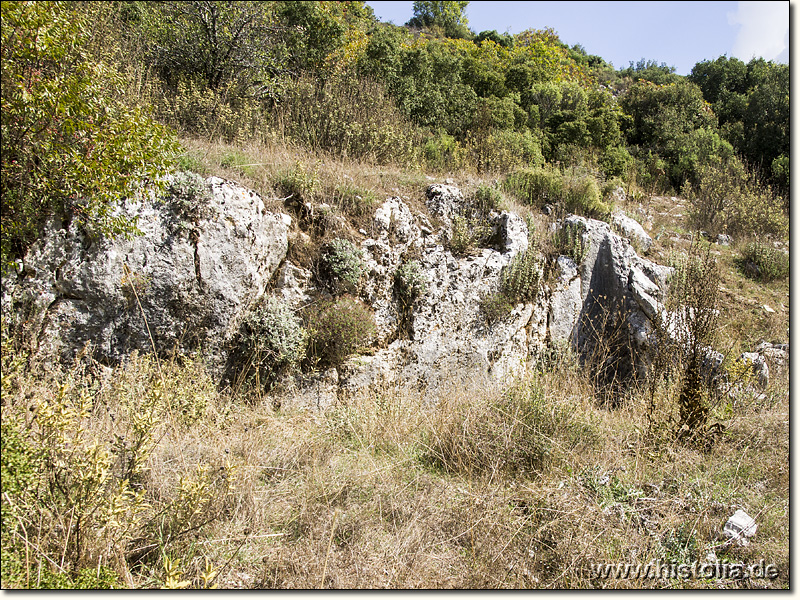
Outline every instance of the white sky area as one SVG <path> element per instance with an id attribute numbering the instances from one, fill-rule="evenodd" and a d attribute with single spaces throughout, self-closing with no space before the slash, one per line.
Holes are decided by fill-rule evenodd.
<path id="1" fill-rule="evenodd" d="M 740 27 L 732 49 L 732 55 L 747 63 L 752 57 L 762 57 L 766 59 L 785 63 L 789 63 L 789 3 L 784 1 L 739 1 L 737 11 L 727 14 L 729 24 Z"/>

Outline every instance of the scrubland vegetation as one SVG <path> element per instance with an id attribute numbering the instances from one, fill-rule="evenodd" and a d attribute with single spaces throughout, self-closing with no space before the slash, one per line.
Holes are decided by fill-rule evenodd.
<path id="1" fill-rule="evenodd" d="M 363 2 L 196 2 L 4 2 L 2 6 L 2 257 L 4 275 L 40 235 L 47 217 L 61 215 L 100 235 L 136 235 L 136 226 L 115 214 L 112 203 L 176 170 L 230 178 L 259 192 L 271 210 L 306 207 L 307 242 L 290 247 L 290 259 L 310 269 L 335 298 L 315 314 L 298 315 L 267 299 L 241 330 L 250 370 L 232 386 L 219 388 L 201 361 L 180 355 L 134 355 L 123 364 L 102 368 L 89 348 L 69 366 L 38 356 L 26 331 L 2 331 L 2 586 L 6 588 L 211 587 L 401 587 L 789 587 L 789 369 L 774 371 L 765 390 L 736 358 L 762 341 L 788 343 L 789 66 L 723 57 L 698 63 L 686 78 L 651 60 L 616 70 L 601 58 L 562 43 L 552 29 L 530 30 L 517 35 L 469 31 L 461 2 L 415 2 L 415 18 L 403 28 L 377 22 Z M 325 369 L 370 345 L 375 326 L 357 292 L 363 267 L 356 239 L 385 197 L 398 195 L 420 205 L 426 184 L 450 177 L 466 191 L 475 221 L 456 224 L 449 250 L 463 256 L 480 244 L 480 219 L 493 209 L 511 209 L 526 217 L 537 237 L 504 273 L 502 288 L 483 305 L 489 323 L 535 295 L 551 274 L 548 260 L 561 253 L 579 260 L 585 251 L 574 231 L 550 236 L 548 223 L 569 213 L 607 220 L 614 209 L 640 221 L 655 239 L 648 258 L 679 268 L 671 302 L 707 316 L 685 347 L 656 362 L 649 376 L 608 401 L 603 354 L 580 358 L 561 346 L 531 359 L 524 377 L 504 389 L 458 386 L 432 406 L 413 393 L 390 390 L 319 413 L 282 405 L 274 382 L 289 369 Z M 777 580 L 605 580 L 591 576 L 591 562 L 759 562 L 776 564 Z M 715 535 L 739 507 L 755 518 L 759 530 L 748 547 L 727 546 Z M 696 377 L 698 350 L 707 343 L 725 354 L 722 389 Z M 409 311 L 426 284 L 412 260 L 394 274 L 396 293 Z M 197 176 L 181 175 L 171 195 L 189 215 L 203 207 Z M 719 233 L 732 237 L 731 245 L 710 244 Z"/>

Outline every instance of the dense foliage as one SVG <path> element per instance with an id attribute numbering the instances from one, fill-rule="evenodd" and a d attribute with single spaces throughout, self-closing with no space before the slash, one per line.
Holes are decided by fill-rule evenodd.
<path id="1" fill-rule="evenodd" d="M 2 196 L 2 252 L 5 259 L 21 254 L 36 236 L 44 220 L 54 213 L 103 233 L 117 234 L 131 231 L 135 226 L 113 212 L 113 202 L 133 194 L 144 182 L 157 180 L 165 171 L 169 156 L 177 149 L 173 138 L 164 127 L 150 119 L 144 110 L 123 96 L 128 81 L 116 66 L 112 47 L 108 46 L 110 34 L 103 31 L 110 19 L 107 6 L 95 2 L 81 8 L 58 2 L 6 2 L 2 6 L 2 164 L 0 192 Z"/>
<path id="2" fill-rule="evenodd" d="M 168 132 L 144 111 L 151 106 L 158 121 L 189 135 L 228 142 L 282 138 L 325 154 L 385 164 L 412 164 L 445 171 L 468 169 L 496 173 L 545 168 L 553 182 L 577 165 L 602 188 L 605 180 L 622 179 L 633 192 L 680 192 L 685 184 L 698 187 L 709 168 L 739 172 L 742 168 L 765 189 L 763 197 L 788 212 L 789 156 L 789 67 L 755 58 L 748 63 L 726 57 L 699 62 L 686 78 L 666 64 L 644 59 L 618 70 L 578 45 L 567 47 L 552 29 L 528 30 L 516 35 L 470 31 L 464 2 L 414 2 L 414 17 L 403 27 L 379 22 L 364 1 L 322 2 L 192 0 L 184 2 L 3 3 L 3 160 L 2 171 L 4 256 L 19 255 L 36 235 L 45 216 L 61 212 L 110 235 L 133 229 L 110 211 L 112 201 L 130 194 L 144 180 L 157 179 L 175 146 Z"/>

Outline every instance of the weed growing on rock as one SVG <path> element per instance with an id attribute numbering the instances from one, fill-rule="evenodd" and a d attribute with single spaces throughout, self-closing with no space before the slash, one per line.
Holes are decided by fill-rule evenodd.
<path id="1" fill-rule="evenodd" d="M 504 269 L 501 274 L 501 291 L 511 302 L 530 302 L 535 300 L 540 292 L 544 274 L 544 266 L 536 247 L 532 245 L 526 251 L 518 253 Z"/>
<path id="2" fill-rule="evenodd" d="M 427 278 L 421 266 L 418 261 L 412 260 L 401 264 L 395 272 L 394 278 L 395 288 L 397 294 L 403 306 L 411 306 L 415 300 L 427 292 Z"/>
<path id="3" fill-rule="evenodd" d="M 566 223 L 553 234 L 553 244 L 558 254 L 567 256 L 572 259 L 575 263 L 580 265 L 586 256 L 588 249 L 583 236 L 586 227 L 578 221 L 573 223 Z"/>
<path id="4" fill-rule="evenodd" d="M 347 239 L 336 238 L 323 247 L 319 262 L 318 275 L 322 282 L 334 295 L 357 292 L 362 276 L 366 270 L 364 252 Z"/>
<path id="5" fill-rule="evenodd" d="M 307 315 L 309 335 L 308 352 L 310 358 L 322 367 L 336 367 L 350 355 L 370 344 L 376 330 L 374 318 L 370 310 L 360 301 L 347 295 L 330 302 L 324 302 Z"/>
<path id="6" fill-rule="evenodd" d="M 300 319 L 286 303 L 274 297 L 268 297 L 262 303 L 251 310 L 243 319 L 239 335 L 238 351 L 242 365 L 243 373 L 247 378 L 256 377 L 258 382 L 265 383 L 272 380 L 277 373 L 300 362 L 304 357 L 307 336 Z"/>
<path id="7" fill-rule="evenodd" d="M 488 323 L 493 323 L 501 320 L 510 314 L 513 310 L 515 306 L 514 302 L 507 297 L 503 292 L 495 292 L 488 294 L 481 299 L 480 306 L 482 312 Z"/>

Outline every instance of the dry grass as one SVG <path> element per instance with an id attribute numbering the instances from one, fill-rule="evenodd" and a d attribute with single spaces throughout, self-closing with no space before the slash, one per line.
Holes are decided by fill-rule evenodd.
<path id="1" fill-rule="evenodd" d="M 700 560 L 720 543 L 713 538 L 736 508 L 744 508 L 759 524 L 758 534 L 749 548 L 715 549 L 720 557 L 754 563 L 762 558 L 779 566 L 781 578 L 751 582 L 781 587 L 788 586 L 788 382 L 774 382 L 766 397 L 718 408 L 727 415 L 725 437 L 707 453 L 677 444 L 665 430 L 648 428 L 646 394 L 632 394 L 618 410 L 601 408 L 586 374 L 569 354 L 503 391 L 460 390 L 430 407 L 412 394 L 391 393 L 337 406 L 323 415 L 300 410 L 276 411 L 266 404 L 245 404 L 214 392 L 200 418 L 190 425 L 165 419 L 141 480 L 150 509 L 123 549 L 155 544 L 153 555 L 115 564 L 121 585 L 150 587 L 166 583 L 162 555 L 177 559 L 182 579 L 200 587 L 207 562 L 219 571 L 214 582 L 222 588 L 458 588 L 739 587 L 741 582 L 694 580 L 606 580 L 591 578 L 590 562 L 639 562 L 676 560 L 680 553 L 672 541 L 679 533 L 696 545 L 687 557 Z M 230 489 L 209 488 L 208 520 L 179 524 L 172 538 L 156 536 L 153 523 L 176 503 L 182 484 L 193 477 L 199 466 L 231 474 Z M 135 362 L 118 370 L 109 381 L 119 382 L 104 393 L 103 414 L 114 414 L 131 382 L 152 381 L 152 363 Z M 16 373 L 15 393 L 4 400 L 3 421 L 24 411 L 23 398 L 33 391 L 26 374 Z M 106 438 L 115 427 L 105 418 L 86 423 L 85 437 Z M 166 370 L 167 387 L 180 391 L 191 384 L 179 372 Z M 655 419 L 662 422 L 676 409 L 662 390 Z M 39 382 L 34 394 L 47 396 L 49 384 Z"/>

